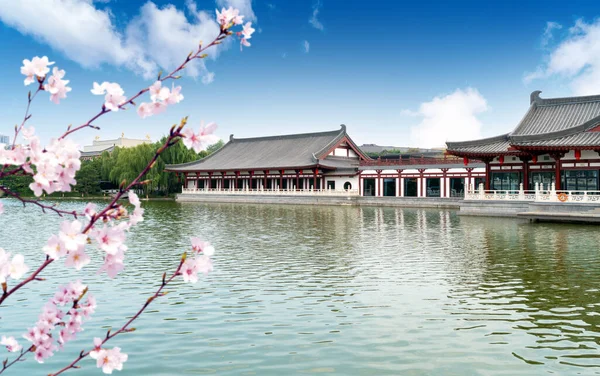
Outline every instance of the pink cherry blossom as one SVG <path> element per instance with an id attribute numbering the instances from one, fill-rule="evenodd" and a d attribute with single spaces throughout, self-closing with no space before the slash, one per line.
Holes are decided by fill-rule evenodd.
<path id="1" fill-rule="evenodd" d="M 59 259 L 67 254 L 67 250 L 64 244 L 57 235 L 52 235 L 48 240 L 46 246 L 43 247 L 43 252 L 47 255 L 52 259 Z"/>
<path id="2" fill-rule="evenodd" d="M 115 255 L 118 251 L 120 246 L 124 243 L 125 239 L 125 234 L 123 230 L 117 226 L 110 226 L 104 225 L 103 227 L 94 231 L 94 237 L 100 248 L 110 255 Z"/>
<path id="3" fill-rule="evenodd" d="M 186 259 L 182 266 L 180 271 L 182 275 L 184 282 L 196 283 L 198 280 L 198 273 L 196 265 L 196 261 L 194 259 L 188 258 L 190 259 Z"/>
<path id="4" fill-rule="evenodd" d="M 79 220 L 75 220 L 71 222 L 67 221 L 62 222 L 60 229 L 59 236 L 60 240 L 64 243 L 65 247 L 69 251 L 74 251 L 78 250 L 81 246 L 85 246 L 87 240 L 87 236 L 81 233 L 82 228 L 82 224 Z"/>
<path id="5" fill-rule="evenodd" d="M 127 99 L 124 95 L 124 91 L 118 83 L 114 83 L 104 82 L 100 85 L 94 81 L 91 92 L 96 95 L 105 95 L 105 101 L 104 105 L 107 110 L 114 111 L 119 111 L 120 107 Z"/>
<path id="6" fill-rule="evenodd" d="M 209 256 L 205 255 L 201 255 L 196 257 L 195 261 L 196 265 L 195 265 L 197 273 L 202 273 L 205 275 L 213 271 L 213 266 L 212 261 Z"/>
<path id="7" fill-rule="evenodd" d="M 183 130 L 182 135 L 184 136 L 183 141 L 185 146 L 192 149 L 197 153 L 205 149 L 204 148 L 218 140 L 218 137 L 212 134 L 216 130 L 217 126 L 216 123 L 210 123 L 205 126 L 203 121 L 200 127 L 199 133 L 195 134 L 191 128 L 187 128 Z"/>
<path id="8" fill-rule="evenodd" d="M 138 195 L 134 192 L 130 191 L 128 194 L 128 199 L 130 203 L 136 207 L 140 207 L 141 203 Z"/>
<path id="9" fill-rule="evenodd" d="M 192 248 L 195 252 L 199 253 L 203 253 L 204 255 L 211 256 L 213 255 L 215 250 L 214 249 L 209 242 L 202 241 L 200 238 L 196 237 L 191 237 L 190 240 L 191 240 Z"/>
<path id="10" fill-rule="evenodd" d="M 29 267 L 24 263 L 24 259 L 23 255 L 19 254 L 18 254 L 13 257 L 13 258 L 10 264 L 9 273 L 10 277 L 17 280 L 21 278 L 29 269 Z"/>
<path id="11" fill-rule="evenodd" d="M 4 206 L 2 202 L 0 202 L 0 214 L 3 214 L 4 212 Z"/>
<path id="12" fill-rule="evenodd" d="M 22 346 L 20 346 L 14 337 L 10 336 L 11 337 L 2 336 L 1 339 L 0 344 L 6 346 L 7 350 L 10 352 L 17 352 L 17 351 L 21 350 Z"/>
<path id="13" fill-rule="evenodd" d="M 244 38 L 242 38 L 240 42 L 240 50 L 242 50 L 242 47 L 249 47 L 252 45 Z"/>
<path id="14" fill-rule="evenodd" d="M 143 102 L 138 106 L 137 111 L 138 115 L 143 119 L 145 118 L 153 115 L 151 104 L 152 103 L 147 103 Z"/>
<path id="15" fill-rule="evenodd" d="M 216 11 L 216 17 L 219 24 L 224 27 L 228 26 L 234 16 L 233 15 L 233 9 L 231 6 L 229 9 L 223 8 L 222 9 L 220 13 L 218 9 Z"/>
<path id="16" fill-rule="evenodd" d="M 78 270 L 79 270 L 90 262 L 90 258 L 84 251 L 84 247 L 82 246 L 74 251 L 69 251 L 64 264 L 68 267 L 73 267 Z"/>
<path id="17" fill-rule="evenodd" d="M 170 92 L 168 88 L 164 87 L 162 87 L 162 82 L 157 80 L 154 84 L 149 87 L 149 91 L 151 99 L 153 102 L 157 101 L 161 101 L 165 100 L 170 96 Z"/>
<path id="18" fill-rule="evenodd" d="M 56 66 L 53 69 L 53 75 L 48 79 L 48 83 L 44 85 L 44 90 L 48 91 L 51 95 L 50 100 L 57 104 L 61 101 L 59 100 L 66 98 L 66 93 L 71 91 L 71 88 L 65 86 L 70 82 L 67 80 L 62 80 L 65 74 L 65 70 L 59 70 Z"/>
<path id="19" fill-rule="evenodd" d="M 252 24 L 251 22 L 247 22 L 243 27 L 242 34 L 245 40 L 250 39 L 255 30 L 256 29 L 252 28 Z"/>
<path id="20" fill-rule="evenodd" d="M 173 84 L 173 86 L 168 97 L 165 101 L 168 105 L 170 105 L 178 103 L 184 99 L 184 95 L 180 94 L 181 90 L 181 86 L 179 86 L 175 87 Z"/>
<path id="21" fill-rule="evenodd" d="M 106 374 L 112 374 L 113 370 L 122 370 L 124 361 L 125 363 L 128 358 L 128 354 L 121 353 L 121 349 L 119 347 L 115 347 L 112 349 L 101 349 L 95 338 L 94 342 L 95 346 L 96 346 L 94 350 L 90 351 L 90 357 L 96 360 L 96 364 L 98 368 L 102 368 L 102 371 Z"/>
<path id="22" fill-rule="evenodd" d="M 51 70 L 47 67 L 55 62 L 49 62 L 48 58 L 45 56 L 41 58 L 36 56 L 31 61 L 27 59 L 23 59 L 23 65 L 21 68 L 21 73 L 27 77 L 24 82 L 26 86 L 34 82 L 35 78 L 33 77 L 36 76 L 41 79 L 46 76 L 46 74 Z"/>
<path id="23" fill-rule="evenodd" d="M 90 219 L 95 215 L 97 214 L 96 209 L 96 204 L 92 203 L 88 203 L 85 208 L 84 210 L 84 214 L 86 217 L 86 218 Z"/>
<path id="24" fill-rule="evenodd" d="M 165 111 L 167 107 L 167 104 L 164 102 L 160 102 L 156 101 L 158 102 L 152 102 L 149 106 L 152 115 L 157 115 Z"/>

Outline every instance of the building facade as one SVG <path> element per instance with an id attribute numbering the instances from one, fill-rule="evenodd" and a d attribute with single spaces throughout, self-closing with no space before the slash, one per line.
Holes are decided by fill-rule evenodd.
<path id="1" fill-rule="evenodd" d="M 123 134 L 120 138 L 107 140 L 100 140 L 98 136 L 91 145 L 86 145 L 81 153 L 81 160 L 88 160 L 93 159 L 101 155 L 105 152 L 112 152 L 115 147 L 119 147 L 124 148 L 133 147 L 144 144 L 149 143 L 153 143 L 148 135 L 146 139 L 133 139 L 125 138 Z"/>
<path id="2" fill-rule="evenodd" d="M 5 148 L 10 145 L 10 137 L 5 135 L 0 134 L 0 148 Z"/>
<path id="3" fill-rule="evenodd" d="M 484 179 L 484 167 L 482 163 L 473 163 L 468 167 L 462 166 L 462 159 L 454 157 L 431 158 L 398 156 L 397 158 L 371 159 L 352 141 L 343 124 L 340 130 L 317 133 L 238 139 L 231 136 L 229 142 L 213 154 L 201 160 L 184 164 L 166 166 L 166 171 L 175 172 L 179 175 L 183 185 L 182 194 L 206 194 L 224 192 L 247 194 L 261 193 L 343 195 L 414 197 L 462 197 L 468 186 L 477 184 Z"/>
<path id="4" fill-rule="evenodd" d="M 466 165 L 470 165 L 473 158 L 483 162 L 485 169 L 484 191 L 531 191 L 543 189 L 556 191 L 583 192 L 598 192 L 600 185 L 600 96 L 588 96 L 544 99 L 540 97 L 540 91 L 534 91 L 530 97 L 530 107 L 521 121 L 512 132 L 492 138 L 462 142 L 447 142 L 447 153 L 463 158 Z"/>
<path id="5" fill-rule="evenodd" d="M 253 138 L 235 138 L 231 135 L 229 141 L 223 147 L 207 157 L 190 163 L 166 166 L 166 171 L 175 172 L 180 176 L 183 184 L 183 193 L 203 193 L 217 191 L 244 192 L 264 191 L 281 192 L 311 192 L 350 193 L 358 191 L 358 168 L 360 161 L 367 158 L 346 133 L 346 128 L 343 124 L 338 131 Z"/>

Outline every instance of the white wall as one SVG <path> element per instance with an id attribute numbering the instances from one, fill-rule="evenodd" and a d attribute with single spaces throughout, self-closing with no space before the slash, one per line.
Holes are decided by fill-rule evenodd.
<path id="1" fill-rule="evenodd" d="M 341 191 L 344 189 L 344 185 L 346 182 L 350 182 L 352 186 L 351 190 L 352 189 L 359 189 L 359 181 L 358 176 L 349 177 L 345 176 L 329 176 L 325 175 L 325 189 L 327 186 L 327 182 L 332 181 L 336 182 L 335 183 L 335 190 L 337 191 Z"/>

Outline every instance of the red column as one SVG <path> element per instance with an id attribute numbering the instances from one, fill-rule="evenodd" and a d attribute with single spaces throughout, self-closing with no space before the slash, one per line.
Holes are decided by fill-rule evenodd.
<path id="1" fill-rule="evenodd" d="M 425 169 L 419 169 L 421 185 L 421 197 L 426 197 L 426 194 L 424 174 Z"/>
<path id="2" fill-rule="evenodd" d="M 238 181 L 240 173 L 240 171 L 235 171 L 234 186 L 234 190 L 237 190 L 238 188 Z"/>
<path id="3" fill-rule="evenodd" d="M 528 156 L 524 157 L 519 158 L 522 160 L 523 164 L 523 188 L 525 191 L 529 190 L 529 161 L 532 159 Z"/>
<path id="4" fill-rule="evenodd" d="M 188 188 L 188 184 L 187 173 L 186 171 L 184 174 L 184 187 L 187 188 Z"/>
<path id="5" fill-rule="evenodd" d="M 211 189 L 212 187 L 212 176 L 213 172 L 208 172 L 208 187 L 206 188 Z"/>
<path id="6" fill-rule="evenodd" d="M 382 187 L 382 182 L 381 184 L 382 179 L 381 178 L 381 174 L 382 170 L 376 170 L 377 174 L 377 181 L 376 183 L 378 187 L 378 196 L 383 196 Z"/>
<path id="7" fill-rule="evenodd" d="M 555 160 L 555 189 L 557 190 L 561 190 L 561 186 L 560 165 L 560 159 L 566 154 L 563 152 L 558 152 L 554 153 L 550 153 L 551 157 Z"/>
<path id="8" fill-rule="evenodd" d="M 264 173 L 264 177 L 263 179 L 264 185 L 263 189 L 266 190 L 268 185 L 267 182 L 268 170 L 264 170 L 263 173 Z"/>
<path id="9" fill-rule="evenodd" d="M 316 168 L 314 169 L 313 184 L 313 189 L 316 190 L 317 188 L 317 180 L 318 168 Z"/>
<path id="10" fill-rule="evenodd" d="M 252 190 L 252 179 L 254 171 L 249 171 L 249 190 Z"/>
<path id="11" fill-rule="evenodd" d="M 283 189 L 283 178 L 284 170 L 280 170 L 280 181 L 279 188 L 280 190 Z"/>
<path id="12" fill-rule="evenodd" d="M 490 160 L 489 158 L 484 160 L 485 166 L 485 190 L 490 190 L 491 184 L 490 185 L 491 179 L 491 169 L 490 165 L 491 159 Z"/>
<path id="13" fill-rule="evenodd" d="M 295 170 L 296 174 L 296 190 L 300 190 L 299 178 L 300 170 Z"/>
<path id="14" fill-rule="evenodd" d="M 464 188 L 464 192 L 467 192 L 471 183 L 472 174 L 473 168 L 466 168 L 467 174 L 467 183 Z M 477 187 L 473 187 L 474 190 L 477 190 Z"/>
<path id="15" fill-rule="evenodd" d="M 363 177 L 361 175 L 362 171 L 359 171 L 358 175 L 359 181 L 358 180 L 359 188 L 359 196 L 362 196 L 363 194 L 362 189 L 363 181 Z"/>

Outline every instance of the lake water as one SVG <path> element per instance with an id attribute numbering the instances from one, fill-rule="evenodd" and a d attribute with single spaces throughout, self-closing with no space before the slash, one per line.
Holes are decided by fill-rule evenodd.
<path id="1" fill-rule="evenodd" d="M 146 220 L 130 234 L 126 270 L 118 279 L 108 280 L 95 274 L 100 262 L 97 251 L 91 264 L 78 273 L 54 264 L 44 272 L 50 281 L 31 283 L 24 293 L 10 298 L 0 309 L 0 334 L 19 336 L 36 321 L 40 308 L 61 283 L 80 277 L 98 299 L 98 310 L 79 337 L 41 366 L 32 359 L 14 366 L 8 374 L 46 374 L 59 369 L 91 345 L 93 336 L 102 336 L 110 326 L 121 327 L 125 316 L 135 313 L 159 283 L 163 271 L 173 271 L 192 234 L 209 239 L 217 249 L 214 272 L 195 285 L 176 283 L 135 324 L 136 332 L 118 336 L 110 342 L 130 355 L 122 375 L 171 375 L 175 374 L 258 375 L 320 374 L 343 375 L 600 375 L 600 232 L 596 226 L 531 224 L 509 219 L 459 217 L 455 211 L 384 208 L 281 206 L 145 202 Z M 37 209 L 20 210 L 16 202 L 5 201 L 6 213 L 0 217 L 0 246 L 11 252 L 22 252 L 31 267 L 43 260 L 41 248 L 51 233 L 57 232 L 60 219 L 50 214 L 43 218 Z M 69 372 L 82 375 L 101 374 L 92 360 L 83 360 L 83 370 Z M 83 207 L 79 202 L 60 202 L 61 207 Z"/>

